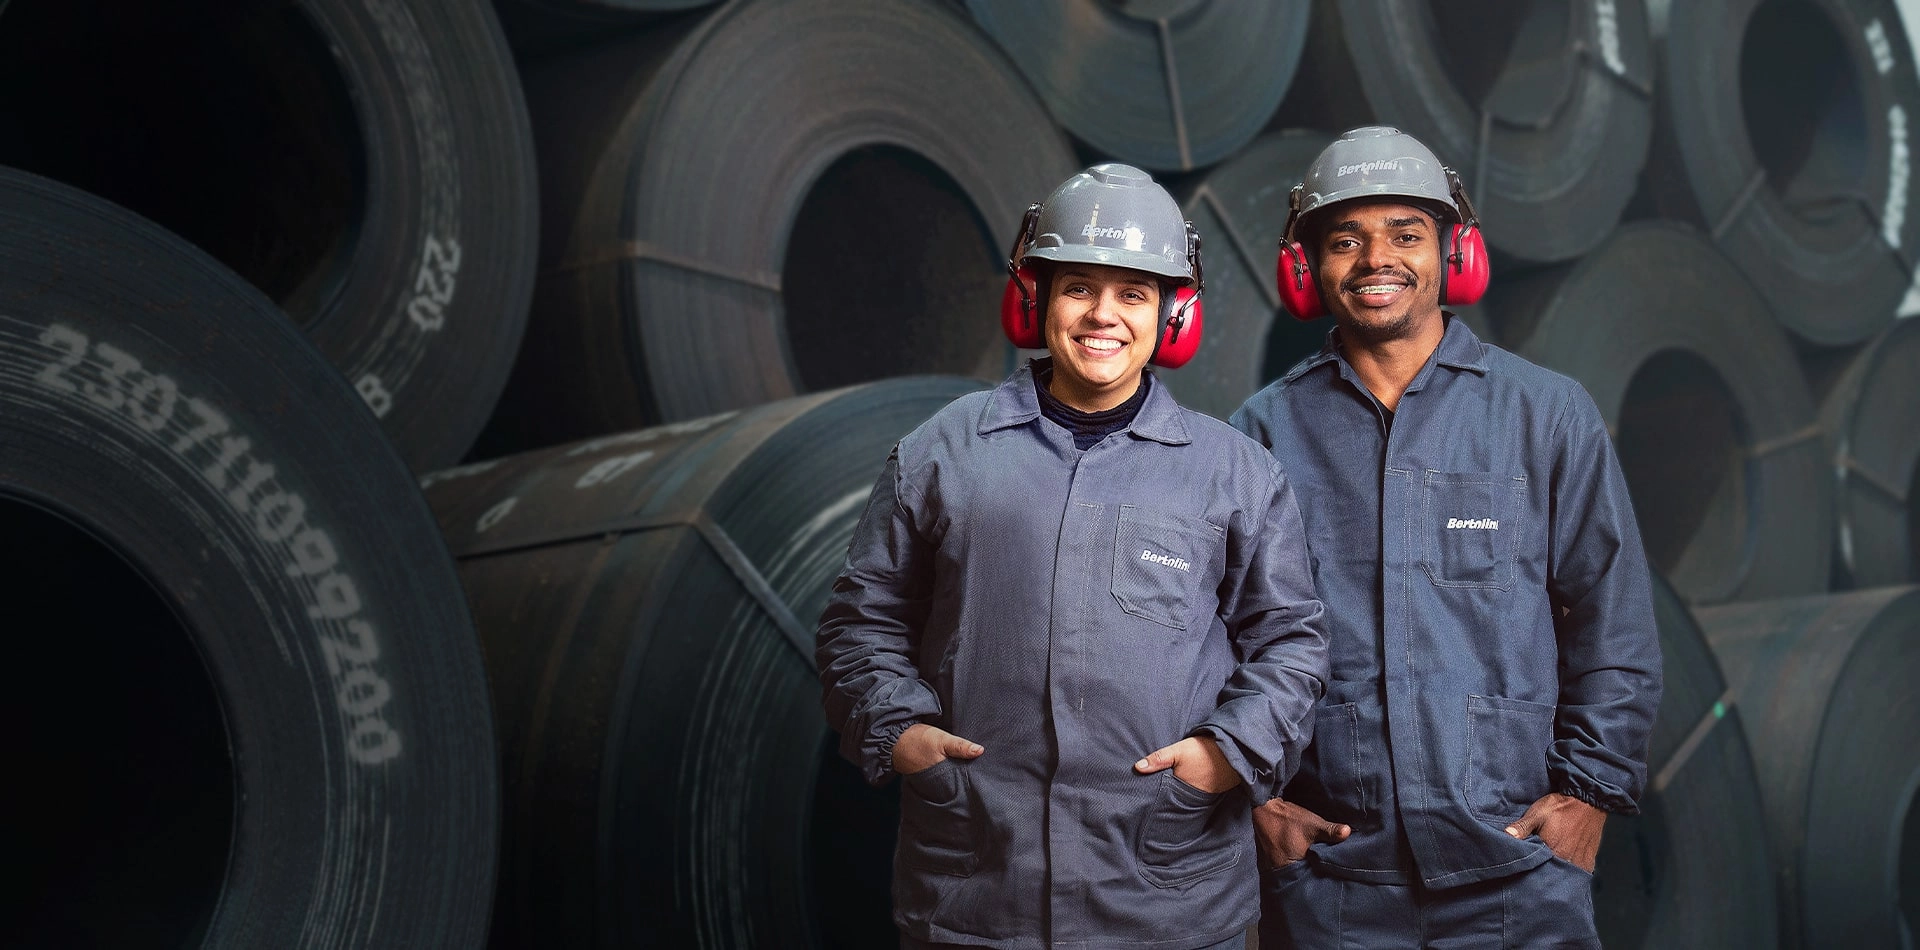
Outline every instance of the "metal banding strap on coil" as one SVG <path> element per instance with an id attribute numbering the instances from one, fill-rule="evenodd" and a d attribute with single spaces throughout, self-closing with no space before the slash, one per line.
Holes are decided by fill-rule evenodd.
<path id="1" fill-rule="evenodd" d="M 1649 197 L 1660 214 L 1699 224 L 1754 284 L 1790 332 L 1816 345 L 1833 346 L 1863 342 L 1887 326 L 1916 277 L 1914 262 L 1920 254 L 1920 208 L 1910 208 L 1914 138 L 1920 131 L 1920 81 L 1895 0 L 1690 0 L 1670 4 L 1661 39 L 1658 130 L 1645 177 Z"/>
<path id="2" fill-rule="evenodd" d="M 670 16 L 714 5 L 718 0 L 496 0 L 492 4 L 498 13 L 507 38 L 520 58 L 533 58 L 605 38 L 610 34 L 653 27 Z"/>
<path id="3" fill-rule="evenodd" d="M 491 675 L 504 773 L 503 869 L 492 933 L 504 945 L 712 945 L 856 946 L 862 925 L 888 933 L 887 880 L 897 810 L 840 759 L 821 712 L 812 633 L 877 476 L 893 444 L 953 398 L 985 384 L 953 377 L 901 377 L 499 459 L 430 475 L 422 482 L 466 582 Z"/>
<path id="4" fill-rule="evenodd" d="M 1307 32 L 1310 0 L 1063 0 L 1039 4 L 1021 0 L 966 0 L 968 12 L 1026 76 L 1062 127 L 1101 154 L 1152 170 L 1188 171 L 1214 164 L 1236 153 L 1265 126 L 1290 86 Z"/>
<path id="5" fill-rule="evenodd" d="M 1249 396 L 1322 347 L 1334 321 L 1330 316 L 1309 322 L 1298 321 L 1281 308 L 1275 285 L 1278 246 L 1286 224 L 1289 184 L 1301 180 L 1312 161 L 1334 136 L 1310 130 L 1288 130 L 1265 135 L 1204 175 L 1186 184 L 1179 192 L 1184 211 L 1206 241 L 1205 335 L 1195 361 L 1177 371 L 1157 371 L 1183 405 L 1225 419 Z M 1478 307 L 1454 308 L 1485 339 L 1492 339 Z"/>
<path id="6" fill-rule="evenodd" d="M 49 176 L 130 208 L 200 246 L 274 299 L 357 390 L 414 471 L 443 467 L 461 459 L 485 423 L 519 346 L 537 265 L 536 183 L 528 123 L 517 75 L 489 4 L 429 0 L 301 0 L 240 9 L 225 3 L 123 4 L 97 0 L 10 0 L 1 33 L 0 124 L 12 130 L 0 147 L 0 163 Z"/>
<path id="7" fill-rule="evenodd" d="M 1778 874 L 1784 946 L 1893 947 L 1907 945 L 1920 930 L 1920 824 L 1920 692 L 1912 687 L 1920 675 L 1920 588 L 1905 585 L 1817 597 L 1723 605 L 1696 612 L 1745 713 L 1755 762 L 1766 795 L 1767 827 Z"/>
<path id="8" fill-rule="evenodd" d="M 1821 421 L 1826 432 L 1836 484 L 1836 557 L 1841 572 L 1854 588 L 1920 581 L 1920 502 L 1915 496 L 1920 477 L 1920 372 L 1920 321 L 1902 319 L 1856 356 L 1822 406 Z"/>
<path id="9" fill-rule="evenodd" d="M 78 926 L 98 944 L 289 948 L 477 946 L 484 942 L 497 854 L 497 781 L 486 682 L 465 597 L 437 527 L 409 472 L 356 393 L 263 294 L 188 242 L 92 195 L 8 169 L 0 172 L 0 525 L 0 593 L 16 613 L 8 641 L 22 675 L 9 689 L 13 709 L 31 718 L 15 749 L 42 779 L 15 783 L 10 857 L 33 867 L 31 899 L 8 913 L 9 943 L 70 945 Z"/>
<path id="10" fill-rule="evenodd" d="M 1618 221 L 1635 189 L 1652 133 L 1654 56 L 1645 5 L 1637 0 L 1581 0 L 1554 3 L 1499 0 L 1472 5 L 1403 3 L 1398 0 L 1318 0 L 1295 101 L 1320 103 L 1326 115 L 1302 115 L 1302 120 L 1343 128 L 1363 117 L 1401 128 L 1424 142 L 1467 183 L 1490 247 L 1520 260 L 1546 263 L 1572 260 L 1599 244 Z"/>
<path id="11" fill-rule="evenodd" d="M 1614 439 L 1650 558 L 1686 600 L 1695 604 L 1824 591 L 1829 579 L 1832 487 L 1809 393 L 1789 343 L 1764 302 L 1730 262 L 1698 233 L 1675 222 L 1642 222 L 1621 227 L 1609 241 L 1580 261 L 1494 286 L 1489 304 L 1509 345 L 1525 358 L 1578 380 L 1595 401 Z"/>
<path id="12" fill-rule="evenodd" d="M 494 453 L 705 415 L 890 375 L 948 373 L 998 378 L 1013 368 L 1014 355 L 993 318 L 1005 282 L 1004 250 L 1027 205 L 1044 197 L 1075 169 L 1069 145 L 1016 70 L 962 13 L 945 5 L 874 0 L 771 0 L 722 7 L 626 38 L 539 61 L 527 69 L 528 98 L 539 150 L 548 243 L 536 295 L 537 321 L 482 448 Z"/>
<path id="13" fill-rule="evenodd" d="M 1764 950 L 1778 944 L 1778 914 L 1766 837 L 1758 832 L 1765 822 L 1762 798 L 1742 720 L 1704 635 L 1678 596 L 1657 574 L 1653 579 L 1653 602 L 1660 633 L 1664 677 L 1663 694 L 1648 749 L 1649 774 L 1639 816 L 1610 815 L 1597 861 L 1593 894 L 1596 920 L 1604 947 L 1673 950 Z"/>

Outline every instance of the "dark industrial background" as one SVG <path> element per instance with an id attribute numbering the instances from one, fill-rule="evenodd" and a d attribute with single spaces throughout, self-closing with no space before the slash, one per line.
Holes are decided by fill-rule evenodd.
<path id="1" fill-rule="evenodd" d="M 1895 0 L 1068 0 L 0 0 L 0 529 L 14 743 L 0 946 L 890 948 L 887 892 L 896 792 L 869 788 L 834 754 L 811 663 L 812 626 L 888 446 L 943 404 L 1018 365 L 994 318 L 1020 213 L 1083 164 L 1118 159 L 1152 170 L 1181 200 L 1206 241 L 1205 342 L 1192 365 L 1161 376 L 1185 404 L 1222 417 L 1325 338 L 1279 309 L 1272 276 L 1288 188 L 1338 130 L 1379 121 L 1414 132 L 1463 174 L 1493 252 L 1493 291 L 1461 315 L 1484 337 L 1583 382 L 1609 420 L 1655 569 L 1667 681 L 1641 816 L 1610 818 L 1593 892 L 1609 948 L 1914 947 L 1920 917 L 1920 333 L 1920 208 L 1909 207 L 1920 100 L 1914 45 Z"/>

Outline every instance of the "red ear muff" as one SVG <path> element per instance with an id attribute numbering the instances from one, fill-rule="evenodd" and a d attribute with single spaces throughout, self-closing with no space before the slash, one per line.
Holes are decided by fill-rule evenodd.
<path id="1" fill-rule="evenodd" d="M 1303 248 L 1298 241 L 1282 242 L 1277 263 L 1276 277 L 1279 297 L 1284 307 L 1299 320 L 1310 321 L 1326 315 L 1327 311 L 1318 291 L 1316 278 L 1312 271 Z"/>
<path id="2" fill-rule="evenodd" d="M 1001 324 L 1007 339 L 1016 347 L 1026 349 L 1042 349 L 1045 345 L 1035 299 L 1037 282 L 1031 267 L 1018 267 L 1009 280 L 1003 293 L 1001 304 Z"/>
<path id="3" fill-rule="evenodd" d="M 1199 291 L 1192 287 L 1175 288 L 1172 315 L 1163 331 L 1159 344 L 1150 361 L 1153 365 L 1176 370 L 1189 362 L 1198 351 L 1203 331 L 1203 308 Z"/>
<path id="4" fill-rule="evenodd" d="M 1451 232 L 1450 251 L 1443 270 L 1442 289 L 1442 304 L 1449 306 L 1465 306 L 1477 303 L 1486 291 L 1490 280 L 1490 269 L 1483 237 L 1478 227 L 1473 225 L 1454 225 Z"/>

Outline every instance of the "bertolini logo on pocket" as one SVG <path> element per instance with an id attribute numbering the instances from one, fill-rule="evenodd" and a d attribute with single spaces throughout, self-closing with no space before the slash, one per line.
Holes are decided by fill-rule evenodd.
<path id="1" fill-rule="evenodd" d="M 1177 569 L 1184 572 L 1191 572 L 1191 564 L 1187 559 L 1157 553 L 1149 549 L 1143 549 L 1140 556 L 1140 560 L 1154 563 Z"/>
<path id="2" fill-rule="evenodd" d="M 1499 521 L 1495 519 L 1464 519 L 1449 517 L 1446 523 L 1446 529 L 1462 529 L 1499 530 Z"/>

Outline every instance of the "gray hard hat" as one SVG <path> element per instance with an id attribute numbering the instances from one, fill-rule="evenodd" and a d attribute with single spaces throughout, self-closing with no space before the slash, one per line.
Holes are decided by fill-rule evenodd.
<path id="1" fill-rule="evenodd" d="M 1306 216 L 1319 208 L 1355 198 L 1399 197 L 1460 223 L 1464 212 L 1454 202 L 1458 179 L 1428 147 L 1410 135 L 1388 126 L 1367 126 L 1349 130 L 1325 148 L 1313 161 L 1295 195 L 1295 215 Z"/>
<path id="2" fill-rule="evenodd" d="M 1121 163 L 1102 163 L 1080 172 L 1054 190 L 1039 207 L 1030 236 L 1016 256 L 1021 264 L 1031 260 L 1090 263 L 1141 270 L 1186 285 L 1196 280 L 1191 255 L 1194 243 L 1191 230 L 1177 201 L 1145 171 Z"/>

